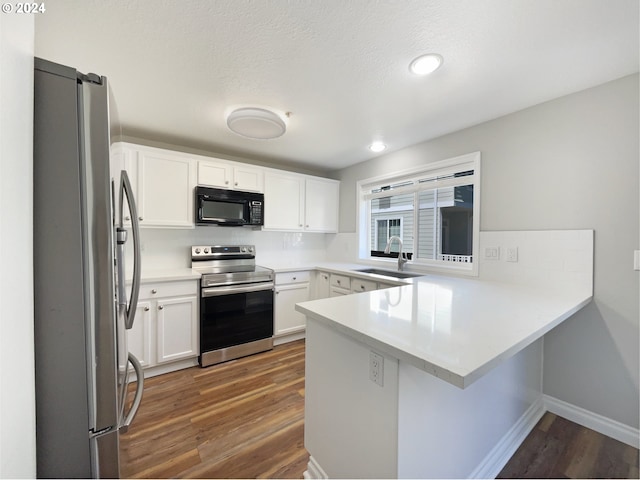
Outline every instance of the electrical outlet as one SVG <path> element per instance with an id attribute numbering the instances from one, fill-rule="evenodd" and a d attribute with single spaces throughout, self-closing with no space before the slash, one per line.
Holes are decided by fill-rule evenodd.
<path id="1" fill-rule="evenodd" d="M 383 385 L 383 376 L 384 358 L 380 355 L 372 351 L 370 352 L 369 371 L 369 379 L 375 383 L 382 387 Z"/>
<path id="2" fill-rule="evenodd" d="M 518 248 L 516 247 L 510 247 L 506 249 L 506 261 L 509 262 L 517 262 L 518 260 Z"/>

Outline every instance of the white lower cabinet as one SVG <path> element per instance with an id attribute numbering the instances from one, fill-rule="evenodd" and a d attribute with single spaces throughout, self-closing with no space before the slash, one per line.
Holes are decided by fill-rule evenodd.
<path id="1" fill-rule="evenodd" d="M 305 330 L 306 322 L 305 316 L 295 310 L 295 304 L 306 301 L 310 299 L 310 271 L 295 271 L 293 272 L 285 272 L 276 274 L 275 296 L 274 309 L 274 336 L 279 337 L 302 332 Z"/>
<path id="2" fill-rule="evenodd" d="M 315 281 L 314 298 L 319 299 L 328 298 L 330 295 L 330 273 L 323 271 L 316 271 L 315 276 Z"/>
<path id="3" fill-rule="evenodd" d="M 378 284 L 374 281 L 357 278 L 351 278 L 351 293 L 355 293 L 372 291 L 378 289 Z"/>
<path id="4" fill-rule="evenodd" d="M 157 363 L 169 362 L 198 355 L 198 349 L 197 296 L 187 297 L 168 298 L 157 302 L 157 350 L 156 359 Z"/>
<path id="5" fill-rule="evenodd" d="M 351 286 L 351 281 L 350 277 L 343 275 L 336 274 L 332 273 L 330 276 L 330 297 L 352 294 L 350 284 Z"/>
<path id="6" fill-rule="evenodd" d="M 197 357 L 199 353 L 198 326 L 198 282 L 194 280 L 182 281 L 142 283 L 133 329 L 127 331 L 127 338 L 129 350 L 138 358 L 145 369 Z"/>
<path id="7" fill-rule="evenodd" d="M 144 369 L 152 364 L 151 353 L 151 336 L 150 332 L 151 326 L 151 301 L 140 300 L 137 305 L 133 328 L 127 331 L 127 337 L 128 349 L 140 362 Z"/>
<path id="8" fill-rule="evenodd" d="M 365 292 L 397 286 L 397 284 L 392 284 L 356 277 L 319 270 L 315 273 L 313 289 L 315 299 L 319 299 L 351 294 L 354 293 Z"/>

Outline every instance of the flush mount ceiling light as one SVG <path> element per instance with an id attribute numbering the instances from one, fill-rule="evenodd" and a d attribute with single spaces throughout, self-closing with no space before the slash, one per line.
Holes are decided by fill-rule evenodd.
<path id="1" fill-rule="evenodd" d="M 386 145 L 383 142 L 379 141 L 374 141 L 369 147 L 369 149 L 373 152 L 377 153 L 382 151 L 386 149 Z"/>
<path id="2" fill-rule="evenodd" d="M 244 107 L 233 110 L 227 117 L 227 125 L 230 130 L 237 134 L 248 138 L 261 140 L 272 139 L 282 136 L 286 130 L 286 124 L 279 115 L 272 111 L 263 108 L 251 107 Z"/>
<path id="3" fill-rule="evenodd" d="M 432 73 L 436 70 L 442 65 L 443 61 L 443 57 L 441 55 L 432 53 L 420 56 L 415 59 L 410 63 L 409 68 L 411 72 L 417 75 L 427 75 Z"/>

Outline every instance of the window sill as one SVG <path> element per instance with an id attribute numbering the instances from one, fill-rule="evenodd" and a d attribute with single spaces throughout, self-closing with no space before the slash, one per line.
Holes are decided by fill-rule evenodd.
<path id="1" fill-rule="evenodd" d="M 447 265 L 414 261 L 410 261 L 404 265 L 404 271 L 412 273 L 437 274 L 441 274 L 476 277 L 478 276 L 478 269 L 476 263 L 462 263 Z M 358 261 L 377 267 L 392 270 L 397 269 L 397 259 L 390 259 L 375 257 L 361 257 Z"/>

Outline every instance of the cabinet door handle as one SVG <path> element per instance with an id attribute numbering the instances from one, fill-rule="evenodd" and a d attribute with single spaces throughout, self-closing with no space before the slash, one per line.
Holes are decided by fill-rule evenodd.
<path id="1" fill-rule="evenodd" d="M 235 182 L 234 185 L 237 186 L 238 186 L 238 182 Z"/>
<path id="2" fill-rule="evenodd" d="M 228 179 L 227 181 L 226 179 L 225 184 L 227 184 L 228 186 L 229 182 Z"/>
<path id="3" fill-rule="evenodd" d="M 159 310 L 163 310 L 164 308 L 164 306 L 163 305 L 159 305 L 158 308 Z"/>
<path id="4" fill-rule="evenodd" d="M 276 290 L 275 293 L 278 294 L 281 292 Z"/>
<path id="5" fill-rule="evenodd" d="M 149 311 L 150 309 L 147 305 L 144 309 L 144 311 Z"/>
<path id="6" fill-rule="evenodd" d="M 305 228 L 309 228 L 309 225 L 305 225 Z"/>
<path id="7" fill-rule="evenodd" d="M 339 284 L 340 286 L 341 282 L 340 280 L 339 280 L 337 280 L 337 284 Z"/>
<path id="8" fill-rule="evenodd" d="M 126 221 L 130 221 L 131 220 L 130 216 L 126 216 L 125 219 Z"/>
<path id="9" fill-rule="evenodd" d="M 156 289 L 152 289 L 151 293 L 153 294 L 157 294 L 157 290 Z"/>
<path id="10" fill-rule="evenodd" d="M 292 279 L 294 282 L 297 278 L 298 277 L 292 277 Z"/>
<path id="11" fill-rule="evenodd" d="M 139 221 L 143 221 L 143 217 L 138 217 Z"/>
<path id="12" fill-rule="evenodd" d="M 365 286 L 363 285 L 360 286 L 361 290 L 365 290 Z"/>

